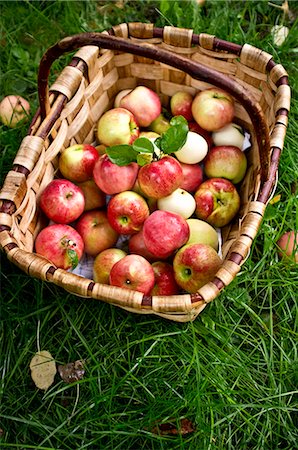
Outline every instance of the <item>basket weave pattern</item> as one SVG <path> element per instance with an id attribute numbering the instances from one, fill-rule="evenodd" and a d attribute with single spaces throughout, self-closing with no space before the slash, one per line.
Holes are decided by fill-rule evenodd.
<path id="1" fill-rule="evenodd" d="M 0 193 L 0 244 L 10 260 L 29 275 L 55 284 L 76 295 L 102 300 L 137 313 L 154 313 L 173 320 L 182 322 L 194 319 L 235 277 L 247 257 L 251 244 L 259 229 L 268 200 L 273 191 L 276 180 L 279 157 L 284 145 L 290 105 L 290 91 L 287 74 L 282 65 L 274 63 L 271 55 L 247 44 L 243 46 L 227 42 L 203 33 L 195 35 L 192 30 L 170 27 L 154 28 L 153 24 L 132 23 L 115 26 L 111 31 L 100 34 L 88 33 L 65 39 L 48 51 L 41 62 L 39 74 L 39 90 L 40 106 L 30 126 L 29 134 L 23 139 L 14 161 L 12 169 L 7 175 Z M 54 177 L 57 170 L 59 153 L 74 143 L 95 143 L 95 127 L 100 116 L 108 109 L 112 108 L 115 96 L 123 89 L 133 88 L 139 85 L 145 85 L 158 93 L 164 106 L 168 106 L 170 97 L 180 89 L 194 94 L 213 85 L 231 87 L 236 103 L 235 121 L 241 125 L 250 133 L 252 146 L 248 154 L 248 170 L 240 189 L 241 209 L 236 219 L 222 230 L 224 261 L 215 278 L 193 295 L 185 294 L 167 297 L 149 297 L 137 292 L 100 284 L 55 267 L 51 262 L 34 253 L 34 240 L 37 234 L 46 224 L 39 213 L 38 204 L 40 193 Z M 80 48 L 48 91 L 47 84 L 51 63 L 64 52 Z M 211 77 L 209 70 L 216 70 L 218 82 Z M 141 50 L 129 49 L 135 43 Z M 102 45 L 102 38 L 107 41 Z"/>

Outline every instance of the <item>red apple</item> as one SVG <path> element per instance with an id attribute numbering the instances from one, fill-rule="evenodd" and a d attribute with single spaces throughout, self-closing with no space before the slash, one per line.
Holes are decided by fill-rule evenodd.
<path id="1" fill-rule="evenodd" d="M 199 92 L 195 97 L 192 104 L 192 113 L 195 120 L 202 128 L 208 131 L 215 131 L 223 127 L 232 121 L 234 117 L 234 101 L 231 95 L 218 88 L 215 87 Z"/>
<path id="2" fill-rule="evenodd" d="M 53 179 L 42 192 L 40 196 L 40 207 L 49 219 L 57 223 L 66 224 L 73 222 L 83 213 L 85 205 L 85 200 L 83 192 L 79 187 L 70 181 L 65 179 Z"/>
<path id="3" fill-rule="evenodd" d="M 234 218 L 238 211 L 240 206 L 240 198 L 236 188 L 233 183 L 226 179 L 220 178 L 212 178 L 203 182 L 199 187 L 195 194 L 196 205 L 196 209 L 195 213 L 198 218 L 204 220 L 215 227 L 222 227 L 226 225 Z"/>
<path id="4" fill-rule="evenodd" d="M 179 91 L 178 90 L 171 98 L 170 102 L 170 106 L 171 112 L 173 116 L 181 115 L 188 121 L 189 121 L 193 120 L 192 109 L 192 105 L 193 97 L 189 92 Z"/>
<path id="5" fill-rule="evenodd" d="M 244 152 L 241 151 L 238 147 L 234 146 L 214 146 L 208 153 L 204 161 L 204 169 L 205 173 L 208 178 L 225 178 L 229 180 L 235 184 L 239 183 L 244 177 L 246 172 L 247 166 L 247 160 Z"/>
<path id="6" fill-rule="evenodd" d="M 156 199 L 161 198 L 170 194 L 179 187 L 183 180 L 183 174 L 180 162 L 171 156 L 165 156 L 160 159 L 144 165 L 140 169 L 138 175 L 138 182 L 141 190 L 148 197 L 154 198 Z"/>
<path id="7" fill-rule="evenodd" d="M 160 259 L 165 259 L 172 255 L 176 250 L 186 243 L 189 238 L 189 227 L 185 219 L 180 215 L 166 211 L 158 210 L 152 213 L 145 221 L 143 227 L 143 236 L 145 245 L 150 252 L 156 257 Z"/>
<path id="8" fill-rule="evenodd" d="M 125 166 L 119 166 L 116 164 L 111 162 L 108 155 L 102 155 L 98 160 L 95 165 L 93 172 L 93 177 L 95 182 L 101 190 L 107 194 L 111 195 L 128 190 L 132 190 L 136 180 L 139 169 L 138 164 L 134 162 L 129 164 Z"/>
<path id="9" fill-rule="evenodd" d="M 10 95 L 2 99 L 0 103 L 0 119 L 3 124 L 10 128 L 14 128 L 20 123 L 28 119 L 30 110 L 30 105 L 27 100 L 26 100 L 20 96 Z"/>
<path id="10" fill-rule="evenodd" d="M 189 125 L 189 131 L 191 131 L 197 133 L 202 136 L 206 140 L 208 145 L 208 149 L 210 150 L 214 143 L 213 144 L 212 134 L 198 125 L 195 121 L 191 121 L 193 122 L 189 122 L 188 127 Z"/>
<path id="11" fill-rule="evenodd" d="M 97 131 L 97 136 L 100 143 L 106 146 L 111 146 L 123 144 L 132 144 L 135 139 L 139 136 L 139 128 L 135 118 L 131 112 L 126 109 L 122 108 L 113 108 L 104 113 L 101 117 L 98 122 Z"/>
<path id="12" fill-rule="evenodd" d="M 181 185 L 180 188 L 192 193 L 196 190 L 203 181 L 203 171 L 202 167 L 198 164 L 190 164 L 182 163 L 180 162 L 183 174 L 183 180 Z"/>
<path id="13" fill-rule="evenodd" d="M 295 231 L 291 230 L 283 234 L 279 239 L 277 243 L 277 244 L 279 248 L 279 253 L 280 257 L 291 260 L 297 263 L 298 263 L 298 231 Z"/>
<path id="14" fill-rule="evenodd" d="M 107 213 L 101 210 L 92 210 L 83 213 L 76 224 L 76 229 L 81 236 L 84 242 L 86 254 L 93 256 L 97 255 L 102 251 L 108 248 L 112 247 L 116 244 L 118 237 L 118 233 L 113 229 L 108 220 Z"/>
<path id="15" fill-rule="evenodd" d="M 109 280 L 110 272 L 114 264 L 127 255 L 126 252 L 121 249 L 115 248 L 109 248 L 104 250 L 97 255 L 94 261 L 93 270 L 93 277 L 94 281 L 103 284 L 109 284 Z"/>
<path id="16" fill-rule="evenodd" d="M 59 169 L 62 175 L 67 179 L 74 182 L 83 182 L 91 179 L 93 173 L 93 169 L 95 164 L 99 157 L 99 154 L 95 147 L 88 144 L 76 144 L 65 149 L 61 154 L 59 158 Z"/>
<path id="17" fill-rule="evenodd" d="M 136 120 L 140 127 L 148 127 L 161 113 L 162 108 L 160 99 L 156 92 L 144 86 L 138 86 L 128 94 L 121 99 L 120 104 L 121 108 L 124 108 L 130 111 L 134 116 Z"/>
<path id="18" fill-rule="evenodd" d="M 142 227 L 145 220 L 149 215 L 149 209 L 146 200 L 140 195 L 133 191 L 124 191 L 112 197 L 108 204 L 107 213 L 108 218 L 111 225 L 119 234 L 132 234 L 138 232 Z"/>
<path id="19" fill-rule="evenodd" d="M 144 257 L 146 259 L 150 262 L 156 261 L 157 258 L 150 252 L 149 251 L 145 245 L 143 235 L 143 229 L 141 229 L 141 230 L 131 236 L 128 243 L 129 251 L 132 254 L 137 254 Z"/>
<path id="20" fill-rule="evenodd" d="M 35 240 L 35 251 L 39 254 L 50 260 L 56 267 L 64 269 L 74 269 L 77 265 L 83 254 L 84 248 L 83 240 L 77 231 L 71 226 L 63 224 L 54 224 L 48 226 L 40 231 Z"/>
<path id="21" fill-rule="evenodd" d="M 214 278 L 221 265 L 222 261 L 218 254 L 211 246 L 204 244 L 188 244 L 179 249 L 174 258 L 173 262 L 173 266 L 176 282 L 180 287 L 190 293 L 195 293 L 203 286 Z"/>
<path id="22" fill-rule="evenodd" d="M 94 181 L 95 180 L 87 180 L 87 181 L 80 183 L 78 183 L 78 185 L 81 189 L 83 192 L 85 200 L 85 206 L 84 211 L 88 211 L 97 208 L 101 208 L 105 206 L 106 204 L 106 194 L 102 191 L 99 188 Z"/>
<path id="23" fill-rule="evenodd" d="M 113 266 L 111 270 L 109 280 L 111 285 L 142 292 L 146 295 L 150 293 L 154 285 L 155 278 L 153 269 L 151 265 L 146 259 L 139 255 L 130 254 L 124 257 Z"/>
<path id="24" fill-rule="evenodd" d="M 175 295 L 179 293 L 179 288 L 175 280 L 173 266 L 167 262 L 161 261 L 155 261 L 152 265 L 155 277 L 155 283 L 153 288 L 150 294 L 153 295 L 162 296 Z"/>

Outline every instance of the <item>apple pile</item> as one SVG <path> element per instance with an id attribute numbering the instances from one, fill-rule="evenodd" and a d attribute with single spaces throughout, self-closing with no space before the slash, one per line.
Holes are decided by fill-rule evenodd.
<path id="1" fill-rule="evenodd" d="M 162 107 L 159 95 L 145 86 L 139 86 L 134 89 L 121 91 L 115 98 L 114 107 L 103 114 L 97 124 L 96 133 L 97 141 L 93 144 L 74 144 L 60 153 L 57 177 L 49 183 L 41 193 L 39 199 L 40 211 L 49 219 L 49 225 L 42 229 L 35 239 L 35 250 L 61 268 L 71 271 L 75 268 L 84 254 L 93 258 L 93 280 L 97 282 L 139 291 L 147 295 L 172 295 L 184 292 L 194 293 L 214 277 L 222 262 L 219 252 L 219 229 L 227 224 L 237 215 L 240 205 L 238 186 L 245 176 L 247 165 L 246 155 L 242 150 L 244 135 L 242 128 L 234 122 L 234 102 L 231 96 L 218 88 L 211 88 L 197 93 L 194 97 L 187 92 L 177 92 L 171 97 L 168 110 Z"/>

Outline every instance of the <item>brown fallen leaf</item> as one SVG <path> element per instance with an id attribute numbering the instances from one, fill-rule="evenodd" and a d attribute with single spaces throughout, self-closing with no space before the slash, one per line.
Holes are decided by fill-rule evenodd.
<path id="1" fill-rule="evenodd" d="M 38 351 L 31 360 L 30 365 L 31 372 L 31 376 L 37 388 L 44 390 L 48 389 L 53 383 L 57 370 L 55 361 L 52 356 L 48 351 Z"/>
<path id="2" fill-rule="evenodd" d="M 85 373 L 84 366 L 84 361 L 78 360 L 77 361 L 63 365 L 59 365 L 58 367 L 58 371 L 63 381 L 67 383 L 72 383 L 74 382 L 82 379 Z"/>
<path id="3" fill-rule="evenodd" d="M 178 423 L 178 428 L 177 426 L 177 422 L 174 420 L 170 422 L 165 423 L 156 425 L 151 431 L 155 434 L 164 435 L 180 435 L 185 436 L 195 431 L 195 428 L 193 424 L 189 419 L 185 418 L 182 418 Z"/>

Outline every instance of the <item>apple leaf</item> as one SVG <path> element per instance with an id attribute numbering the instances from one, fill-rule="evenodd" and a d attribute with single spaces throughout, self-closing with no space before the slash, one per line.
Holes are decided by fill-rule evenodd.
<path id="1" fill-rule="evenodd" d="M 42 390 L 46 390 L 53 384 L 54 380 L 57 370 L 55 361 L 51 354 L 47 351 L 38 351 L 33 357 L 30 362 L 31 376 L 37 388 Z"/>
<path id="2" fill-rule="evenodd" d="M 134 150 L 132 146 L 127 144 L 122 144 L 124 145 L 119 145 L 115 146 L 107 147 L 106 152 L 108 154 L 109 158 L 113 163 L 118 165 L 119 166 L 124 166 L 129 164 L 133 162 L 136 162 L 138 153 Z"/>
<path id="3" fill-rule="evenodd" d="M 75 250 L 69 248 L 65 251 L 67 252 L 67 256 L 71 264 L 71 268 L 74 269 L 77 267 L 79 261 L 78 256 Z"/>
<path id="4" fill-rule="evenodd" d="M 189 132 L 188 123 L 183 116 L 176 116 L 171 119 L 170 124 L 170 128 L 159 138 L 154 142 L 160 148 L 162 152 L 168 154 L 173 153 L 179 150 L 183 146 L 186 141 L 188 130 Z"/>
<path id="5" fill-rule="evenodd" d="M 134 150 L 139 153 L 148 153 L 152 154 L 154 150 L 154 145 L 148 138 L 142 137 L 135 140 L 132 145 Z"/>
<path id="6" fill-rule="evenodd" d="M 139 166 L 144 166 L 146 164 L 150 163 L 152 160 L 152 153 L 151 155 L 147 153 L 139 153 L 137 156 L 137 162 Z"/>

